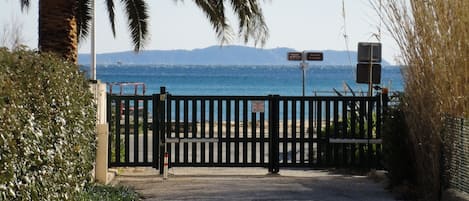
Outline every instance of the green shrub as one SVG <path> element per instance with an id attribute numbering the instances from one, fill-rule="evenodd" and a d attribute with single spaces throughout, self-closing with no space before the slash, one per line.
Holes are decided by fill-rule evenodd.
<path id="1" fill-rule="evenodd" d="M 397 186 L 406 183 L 415 183 L 415 174 L 414 163 L 412 157 L 413 155 L 409 138 L 409 134 L 408 127 L 406 123 L 405 114 L 402 109 L 402 103 L 401 101 L 396 105 L 391 104 L 388 108 L 387 113 L 385 117 L 382 134 L 383 140 L 383 164 L 388 173 L 387 175 L 390 181 L 391 186 Z"/>
<path id="2" fill-rule="evenodd" d="M 95 153 L 95 109 L 92 95 L 84 77 L 75 64 L 67 63 L 51 55 L 41 54 L 22 50 L 12 53 L 4 49 L 0 49 L 0 200 L 74 200 L 80 195 L 84 188 L 91 180 L 91 174 Z"/>

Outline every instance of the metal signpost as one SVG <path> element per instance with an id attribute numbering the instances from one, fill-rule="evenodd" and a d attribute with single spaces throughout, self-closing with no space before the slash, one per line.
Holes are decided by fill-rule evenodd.
<path id="1" fill-rule="evenodd" d="M 368 84 L 368 96 L 373 96 L 373 84 L 380 84 L 381 64 L 380 66 L 381 58 L 381 43 L 365 42 L 359 42 L 358 45 L 358 53 L 357 76 L 356 83 L 364 83 Z"/>
<path id="2" fill-rule="evenodd" d="M 322 61 L 323 59 L 323 53 L 321 52 L 308 52 L 304 51 L 302 52 L 288 52 L 287 57 L 289 61 L 301 61 L 300 63 L 300 67 L 302 70 L 302 95 L 305 96 L 305 73 L 308 63 L 304 61 L 307 61 L 305 60 L 314 61 Z"/>

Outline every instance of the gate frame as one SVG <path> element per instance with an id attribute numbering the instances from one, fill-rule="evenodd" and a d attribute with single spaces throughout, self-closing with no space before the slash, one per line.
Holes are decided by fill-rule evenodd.
<path id="1" fill-rule="evenodd" d="M 152 125 L 147 126 L 153 128 L 152 147 L 152 155 L 153 161 L 149 161 L 152 167 L 160 170 L 160 174 L 163 174 L 164 154 L 167 150 L 167 135 L 171 133 L 171 115 L 171 110 L 172 104 L 171 99 L 171 95 L 167 93 L 165 87 L 160 87 L 160 94 L 153 94 L 151 97 L 147 96 L 136 96 L 132 97 L 128 96 L 115 96 L 118 98 L 112 99 L 113 95 L 108 95 L 107 104 L 107 116 L 108 122 L 111 121 L 111 111 L 112 113 L 111 101 L 116 100 L 120 103 L 124 102 L 125 108 L 125 115 L 130 117 L 129 110 L 129 101 L 134 101 L 138 108 L 138 97 L 145 99 L 151 100 L 153 108 L 152 111 L 153 118 Z M 279 146 L 281 142 L 279 137 L 280 129 L 279 127 L 280 123 L 280 100 L 286 101 L 288 97 L 276 95 L 271 95 L 267 96 L 256 96 L 251 99 L 239 99 L 238 103 L 242 101 L 243 105 L 248 103 L 248 101 L 255 100 L 256 98 L 260 98 L 265 101 L 268 101 L 269 108 L 268 115 L 268 128 L 269 136 L 268 157 L 269 161 L 267 167 L 269 172 L 274 174 L 279 172 L 281 166 L 280 161 Z M 367 143 L 358 143 L 358 144 L 366 144 L 368 148 L 372 144 L 379 144 L 379 142 L 374 142 L 373 140 L 381 138 L 381 127 L 384 120 L 384 116 L 386 113 L 388 101 L 388 96 L 386 92 L 373 97 L 365 96 L 370 99 L 367 103 L 360 101 L 360 106 L 370 107 L 376 110 L 376 116 L 379 116 L 375 126 L 373 126 L 373 122 L 369 121 L 367 123 L 368 128 L 373 127 L 376 127 L 376 138 L 371 137 L 372 133 L 371 129 L 367 129 L 366 133 L 363 133 L 364 137 L 363 140 L 368 140 Z M 128 144 L 126 144 L 125 155 L 126 153 L 126 161 L 122 163 L 120 161 L 111 163 L 111 153 L 108 154 L 108 167 L 115 166 L 141 166 L 147 163 L 139 162 L 131 163 L 127 157 L 128 153 Z M 363 111 L 358 111 L 354 108 L 350 111 L 360 112 L 360 117 L 361 116 L 365 115 L 365 117 L 361 117 L 357 119 L 360 129 L 360 134 L 362 131 L 362 127 L 365 126 L 362 118 L 372 119 L 373 114 L 369 111 L 364 114 L 361 113 Z M 367 150 L 367 167 L 371 168 L 372 152 Z M 230 99 L 225 100 L 226 97 L 233 97 L 237 98 L 237 96 L 222 96 L 215 100 L 219 101 L 219 104 L 224 101 L 234 101 Z M 116 118 L 114 123 L 115 125 L 109 124 L 109 130 L 113 126 L 121 126 L 120 122 L 116 122 L 122 120 L 120 116 Z M 381 159 L 381 153 L 376 152 L 376 157 L 374 161 L 379 163 Z M 128 131 L 130 127 L 124 125 L 126 132 L 125 137 L 127 141 L 130 134 Z M 324 143 L 328 146 L 333 143 L 330 138 L 332 136 L 327 136 L 327 142 Z M 213 104 L 213 100 L 211 99 L 201 99 L 201 101 L 208 101 Z M 129 123 L 129 117 L 124 117 L 125 124 Z M 186 107 L 183 115 L 185 116 L 189 114 Z M 382 149 L 382 145 L 376 145 L 376 149 Z M 111 148 L 111 140 L 109 140 L 109 151 Z M 336 111 L 336 104 L 334 101 L 334 111 Z M 317 139 L 310 136 L 312 139 L 319 140 L 317 135 Z M 195 99 L 191 99 L 191 101 L 197 101 L 196 97 Z M 333 99 L 339 99 L 335 95 Z M 321 131 L 317 125 L 318 132 Z M 342 104 L 344 104 L 347 100 L 344 100 Z M 180 98 L 184 96 L 176 96 Z M 356 103 L 353 99 L 352 103 Z M 324 103 L 328 104 L 331 102 L 326 102 Z M 320 103 L 318 107 L 322 107 Z M 192 112 L 196 112 L 195 108 Z M 109 139 L 111 139 L 111 135 L 109 135 Z M 349 143 L 356 145 L 357 143 Z M 116 149 L 120 147 L 118 144 Z M 133 142 L 137 145 L 138 142 Z M 313 146 L 312 143 L 308 146 Z M 238 97 L 247 98 L 242 96 Z M 134 130 L 138 130 L 135 127 Z M 342 143 L 345 144 L 350 144 L 348 143 Z M 214 122 L 217 122 L 213 119 Z"/>

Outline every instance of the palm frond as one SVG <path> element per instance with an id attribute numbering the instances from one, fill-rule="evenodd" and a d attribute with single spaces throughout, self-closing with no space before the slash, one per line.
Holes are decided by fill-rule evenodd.
<path id="1" fill-rule="evenodd" d="M 259 42 L 263 46 L 268 38 L 269 36 L 269 31 L 264 19 L 263 13 L 258 0 L 230 0 L 232 6 L 235 13 L 238 17 L 239 25 L 239 33 L 241 37 L 243 37 L 245 43 L 249 42 L 250 38 L 254 39 L 254 43 L 256 46 Z"/>
<path id="2" fill-rule="evenodd" d="M 218 39 L 220 40 L 221 44 L 223 44 L 232 40 L 232 31 L 225 17 L 225 10 L 224 5 L 222 0 L 194 0 L 195 4 L 203 11 L 217 34 Z"/>
<path id="3" fill-rule="evenodd" d="M 77 27 L 78 41 L 80 41 L 84 39 L 89 35 L 90 27 L 90 20 L 92 19 L 91 12 L 91 1 L 89 0 L 78 0 L 78 6 L 76 15 L 77 23 Z"/>
<path id="4" fill-rule="evenodd" d="M 30 5 L 30 0 L 20 0 L 21 8 L 21 9 L 23 12 L 28 9 L 29 9 Z"/>
<path id="5" fill-rule="evenodd" d="M 116 36 L 115 23 L 115 14 L 114 10 L 115 6 L 114 5 L 114 1 L 112 0 L 106 0 L 106 4 L 108 13 L 109 20 L 111 25 L 112 32 L 114 37 Z"/>
<path id="6" fill-rule="evenodd" d="M 120 0 L 124 5 L 125 12 L 127 16 L 128 20 L 128 24 L 131 34 L 132 41 L 134 46 L 134 51 L 139 51 L 144 45 L 148 32 L 148 18 L 149 20 L 148 11 L 148 7 L 144 0 Z"/>

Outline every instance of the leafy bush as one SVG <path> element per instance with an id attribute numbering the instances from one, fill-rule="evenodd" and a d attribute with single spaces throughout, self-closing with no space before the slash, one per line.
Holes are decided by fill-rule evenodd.
<path id="1" fill-rule="evenodd" d="M 393 187 L 408 182 L 415 183 L 415 171 L 413 165 L 411 144 L 409 140 L 409 134 L 408 127 L 406 123 L 405 114 L 402 108 L 402 102 L 400 102 L 396 105 L 390 105 L 385 116 L 382 135 L 383 137 L 383 160 L 385 169 L 388 171 L 388 176 Z"/>
<path id="2" fill-rule="evenodd" d="M 4 49 L 0 49 L 0 193 L 0 200 L 68 200 L 77 198 L 91 179 L 91 174 L 95 153 L 95 108 L 93 104 L 93 97 L 84 77 L 75 64 L 67 63 L 51 55 L 41 54 L 22 50 L 12 53 Z"/>

